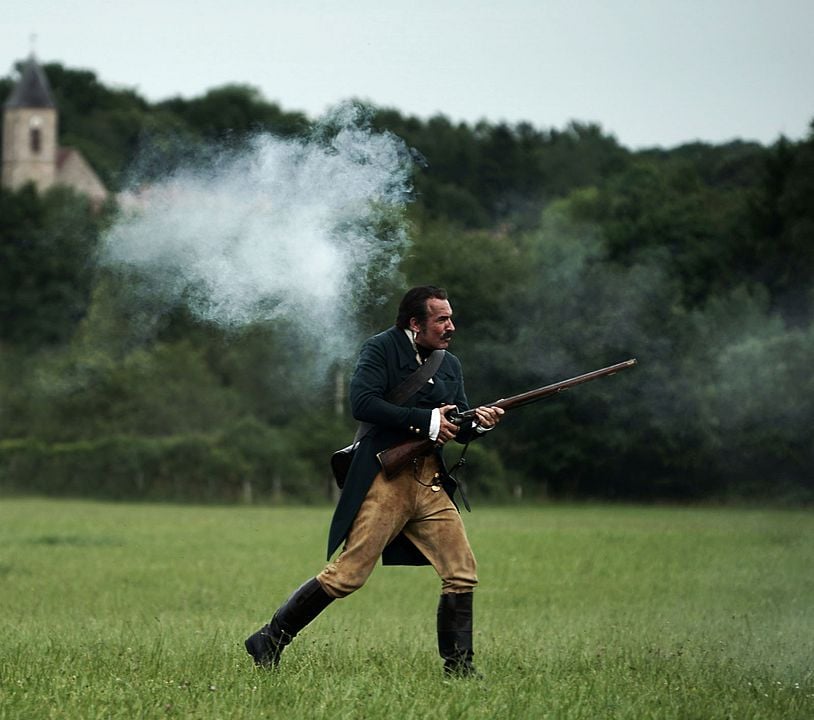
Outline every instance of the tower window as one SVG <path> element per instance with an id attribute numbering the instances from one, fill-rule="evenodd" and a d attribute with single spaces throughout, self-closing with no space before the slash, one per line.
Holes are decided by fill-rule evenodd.
<path id="1" fill-rule="evenodd" d="M 42 118 L 36 115 L 31 118 L 29 126 L 29 139 L 30 149 L 33 154 L 40 154 L 42 151 Z"/>
<path id="2" fill-rule="evenodd" d="M 33 154 L 38 154 L 41 152 L 42 146 L 41 131 L 39 127 L 32 127 L 30 130 L 30 148 Z"/>

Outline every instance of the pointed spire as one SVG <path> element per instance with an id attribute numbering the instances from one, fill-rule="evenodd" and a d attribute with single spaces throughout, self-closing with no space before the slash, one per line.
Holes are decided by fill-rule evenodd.
<path id="1" fill-rule="evenodd" d="M 22 71 L 21 76 L 5 104 L 6 108 L 55 108 L 48 80 L 32 52 Z"/>

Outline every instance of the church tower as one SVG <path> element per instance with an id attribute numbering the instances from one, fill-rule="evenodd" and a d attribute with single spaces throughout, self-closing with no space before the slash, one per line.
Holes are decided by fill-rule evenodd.
<path id="1" fill-rule="evenodd" d="M 57 111 L 46 76 L 32 54 L 24 66 L 21 76 L 4 106 L 2 155 L 2 186 L 14 189 L 32 181 L 41 193 L 53 185 L 57 179 L 58 146 L 57 141 Z"/>

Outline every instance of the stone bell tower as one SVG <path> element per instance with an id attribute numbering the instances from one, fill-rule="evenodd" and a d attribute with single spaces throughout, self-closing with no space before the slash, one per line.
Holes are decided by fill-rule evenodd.
<path id="1" fill-rule="evenodd" d="M 57 111 L 46 76 L 32 53 L 24 67 L 19 80 L 4 106 L 2 157 L 2 186 L 14 189 L 32 181 L 40 192 L 47 190 L 57 181 L 58 146 L 57 141 Z"/>

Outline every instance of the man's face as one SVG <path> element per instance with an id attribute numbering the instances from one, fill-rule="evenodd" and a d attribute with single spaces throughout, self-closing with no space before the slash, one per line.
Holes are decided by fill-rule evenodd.
<path id="1" fill-rule="evenodd" d="M 426 301 L 427 315 L 426 320 L 420 323 L 415 317 L 410 320 L 410 328 L 415 334 L 415 340 L 417 344 L 429 349 L 447 349 L 455 329 L 452 319 L 452 310 L 448 301 L 435 298 L 431 298 Z"/>

